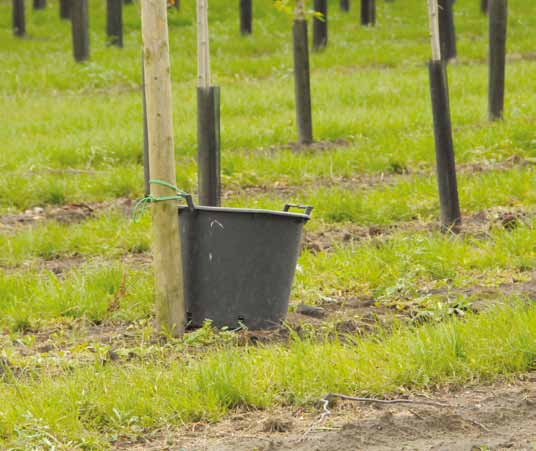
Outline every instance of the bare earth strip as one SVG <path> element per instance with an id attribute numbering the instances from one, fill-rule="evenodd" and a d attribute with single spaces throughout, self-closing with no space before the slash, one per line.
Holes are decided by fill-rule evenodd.
<path id="1" fill-rule="evenodd" d="M 491 386 L 476 386 L 457 391 L 440 391 L 431 395 L 434 399 L 448 403 L 449 407 L 439 408 L 409 404 L 385 405 L 342 402 L 330 409 L 330 414 L 320 421 L 321 406 L 316 413 L 291 407 L 269 412 L 249 412 L 237 413 L 220 423 L 212 425 L 202 424 L 191 425 L 180 431 L 162 431 L 148 443 L 117 443 L 115 450 L 148 451 L 164 450 L 185 451 L 314 451 L 318 450 L 341 451 L 431 450 L 460 451 L 495 450 L 536 450 L 536 374 L 530 374 L 515 382 Z M 410 398 L 416 401 L 427 399 L 427 394 Z"/>
<path id="2" fill-rule="evenodd" d="M 299 186 L 279 181 L 269 185 L 242 186 L 234 185 L 223 186 L 222 199 L 227 200 L 241 196 L 252 196 L 269 194 L 286 197 L 305 193 L 309 190 L 320 185 L 327 188 L 334 187 L 350 190 L 359 189 L 363 190 L 370 189 L 380 186 L 391 186 L 401 181 L 416 177 L 425 178 L 432 177 L 435 173 L 432 168 L 427 167 L 411 171 L 406 168 L 400 168 L 399 172 L 362 173 L 351 177 L 318 177 L 304 181 Z M 23 225 L 32 225 L 49 220 L 55 220 L 64 223 L 77 223 L 93 217 L 101 212 L 120 209 L 127 215 L 131 215 L 134 200 L 127 198 L 115 198 L 117 199 L 100 202 L 74 203 L 55 206 L 50 205 L 33 207 L 22 212 L 0 215 L 0 231 L 7 230 Z M 483 162 L 460 164 L 457 169 L 460 174 L 471 174 L 510 170 L 514 168 L 532 167 L 536 164 L 534 159 L 514 156 L 501 161 L 491 162 Z M 322 151 L 331 149 L 338 146 L 347 146 L 348 142 L 343 140 L 318 142 L 306 147 L 307 151 Z M 65 175 L 79 173 L 74 169 L 64 169 L 61 173 Z M 290 144 L 280 148 L 298 149 L 301 147 Z"/>

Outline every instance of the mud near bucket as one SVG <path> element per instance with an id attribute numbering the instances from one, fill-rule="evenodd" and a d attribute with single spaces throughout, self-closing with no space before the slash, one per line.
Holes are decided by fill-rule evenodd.
<path id="1" fill-rule="evenodd" d="M 299 252 L 303 225 L 309 220 L 312 207 L 288 205 L 281 211 L 204 207 L 197 207 L 188 199 L 189 206 L 179 207 L 179 219 L 181 235 L 185 297 L 189 325 L 194 327 L 201 326 L 206 319 L 212 320 L 214 326 L 234 328 L 244 325 L 251 329 L 262 329 L 278 326 L 286 318 L 290 293 Z M 303 214 L 290 212 L 291 207 L 305 210 Z"/>

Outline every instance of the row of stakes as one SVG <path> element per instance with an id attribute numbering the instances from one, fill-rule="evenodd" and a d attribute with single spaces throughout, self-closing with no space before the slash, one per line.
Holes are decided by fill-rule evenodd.
<path id="1" fill-rule="evenodd" d="M 89 58 L 88 7 L 88 0 L 59 0 L 59 7 L 61 19 L 72 19 L 73 51 L 74 58 L 78 61 L 84 61 Z M 442 49 L 442 56 L 446 60 L 456 57 L 456 47 L 452 4 L 454 0 L 439 0 L 439 18 Z M 106 30 L 111 45 L 123 47 L 122 4 L 131 4 L 134 0 L 106 0 L 107 14 Z M 318 50 L 326 46 L 328 41 L 328 0 L 314 0 L 314 10 L 320 14 L 313 19 L 313 49 Z M 12 0 L 13 6 L 13 30 L 15 35 L 20 37 L 26 35 L 25 10 L 25 0 Z M 239 0 L 240 24 L 240 32 L 244 35 L 252 34 L 253 13 L 252 0 Z M 369 26 L 374 26 L 376 21 L 376 0 L 361 0 L 360 16 L 362 25 Z M 47 0 L 33 0 L 33 9 L 38 10 L 46 8 Z M 339 0 L 340 10 L 348 12 L 350 9 L 350 0 Z M 480 0 L 482 13 L 487 13 L 489 0 Z M 178 9 L 180 8 L 180 0 L 168 0 L 168 4 Z M 395 0 L 384 0 L 389 3 Z"/>
<path id="2" fill-rule="evenodd" d="M 71 20 L 72 33 L 73 55 L 76 61 L 80 62 L 88 60 L 90 55 L 89 36 L 89 0 L 59 0 L 59 15 L 61 19 Z M 134 0 L 106 0 L 106 31 L 110 44 L 119 47 L 123 47 L 123 27 L 122 12 L 123 4 L 132 4 Z M 12 0 L 12 26 L 14 35 L 23 38 L 26 34 L 25 0 Z M 47 6 L 47 0 L 33 0 L 33 10 L 44 10 Z M 180 0 L 168 0 L 168 6 L 180 9 Z"/>
<path id="3" fill-rule="evenodd" d="M 441 224 L 445 230 L 455 229 L 461 221 L 456 178 L 446 65 L 448 61 L 456 57 L 456 40 L 453 13 L 453 0 L 429 0 L 429 4 L 435 4 L 437 8 L 438 41 L 439 49 L 429 65 L 430 84 L 434 122 L 434 130 L 441 215 Z M 211 87 L 211 95 L 201 95 L 205 91 L 198 89 L 198 161 L 199 165 L 198 190 L 201 204 L 219 206 L 220 198 L 219 87 Z M 507 0 L 480 0 L 481 13 L 489 15 L 489 58 L 488 111 L 490 122 L 502 118 L 504 101 L 507 13 Z M 313 142 L 308 44 L 307 21 L 302 19 L 293 22 L 293 44 L 296 114 L 299 142 L 304 145 Z M 60 0 L 60 17 L 72 20 L 73 55 L 78 62 L 89 58 L 88 18 L 88 0 Z M 107 0 L 107 33 L 112 45 L 122 46 L 122 4 L 131 4 L 133 0 Z M 314 10 L 320 14 L 313 17 L 313 49 L 320 50 L 328 44 L 328 0 L 314 0 Z M 252 34 L 252 0 L 238 0 L 240 15 L 240 32 L 244 35 Z M 360 16 L 362 25 L 374 27 L 376 19 L 376 0 L 361 0 Z M 13 28 L 16 36 L 25 35 L 24 16 L 24 0 L 13 0 Z M 339 4 L 342 11 L 350 11 L 350 0 L 340 0 Z M 46 8 L 46 0 L 33 0 L 34 9 Z M 149 167 L 145 163 L 145 190 L 149 191 Z M 179 0 L 169 0 L 167 5 L 179 8 Z M 390 3 L 396 0 L 383 0 Z M 145 151 L 147 155 L 147 138 Z"/>
<path id="4" fill-rule="evenodd" d="M 457 185 L 447 74 L 447 62 L 456 57 L 456 42 L 452 6 L 453 0 L 429 0 L 429 5 L 435 5 L 436 18 L 429 21 L 436 23 L 437 29 L 432 32 L 433 42 L 437 42 L 437 48 L 429 65 L 430 88 L 432 104 L 441 225 L 443 231 L 457 232 L 461 224 L 461 216 Z M 212 86 L 208 90 L 198 89 L 198 191 L 200 204 L 220 207 L 219 88 Z M 490 0 L 481 3 L 482 12 L 489 13 L 489 120 L 493 121 L 502 118 L 504 98 L 507 10 L 507 0 Z M 296 119 L 300 144 L 310 144 L 313 140 L 307 21 L 303 18 L 295 18 L 293 25 L 293 47 Z M 323 13 L 323 20 L 314 19 L 313 28 L 313 43 L 319 47 L 327 45 L 327 0 L 315 0 L 315 10 Z M 374 24 L 375 10 L 373 1 L 362 0 L 362 20 L 365 15 L 372 21 L 368 24 Z M 149 189 L 150 170 L 146 164 L 145 171 L 147 194 Z M 348 6 L 347 0 L 341 2 L 341 6 Z M 366 2 L 367 8 L 363 7 Z"/>
<path id="5" fill-rule="evenodd" d="M 59 0 L 59 14 L 62 19 L 72 19 L 73 50 L 74 58 L 78 61 L 86 61 L 89 57 L 88 8 L 89 4 L 88 0 Z M 122 47 L 123 43 L 122 8 L 123 4 L 132 4 L 134 0 L 106 0 L 107 8 L 107 18 L 106 29 L 110 44 Z M 315 17 L 313 21 L 313 49 L 319 49 L 327 46 L 328 26 L 327 20 L 328 14 L 328 0 L 314 0 L 314 10 L 319 13 L 321 17 Z M 12 0 L 13 8 L 13 31 L 15 35 L 21 37 L 26 34 L 25 5 L 25 0 Z M 244 35 L 252 34 L 253 15 L 252 0 L 239 0 L 240 32 Z M 360 16 L 362 25 L 374 27 L 376 19 L 376 0 L 361 0 Z M 47 0 L 33 0 L 33 10 L 40 10 L 45 9 L 47 5 Z M 350 9 L 350 0 L 340 0 L 340 10 L 348 12 Z M 180 9 L 180 0 L 168 0 L 168 5 Z M 487 0 L 481 0 L 483 8 L 487 9 Z M 450 7 L 440 9 L 442 11 L 451 11 Z M 451 0 L 440 0 L 444 3 L 450 4 Z M 384 0 L 389 3 L 395 0 Z M 444 20 L 449 20 L 446 16 Z"/>

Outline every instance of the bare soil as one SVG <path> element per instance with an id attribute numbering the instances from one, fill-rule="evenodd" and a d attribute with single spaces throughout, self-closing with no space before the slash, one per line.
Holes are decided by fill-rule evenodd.
<path id="1" fill-rule="evenodd" d="M 331 187 L 335 186 L 347 189 L 365 189 L 377 186 L 390 186 L 405 177 L 431 177 L 434 173 L 433 167 L 425 166 L 410 169 L 404 166 L 400 166 L 384 172 L 358 174 L 351 177 L 334 176 L 330 177 L 319 177 L 304 181 L 299 186 L 280 180 L 268 185 L 241 186 L 232 184 L 223 187 L 222 198 L 226 200 L 240 195 L 251 196 L 266 194 L 271 194 L 280 197 L 291 198 L 303 193 L 315 186 Z M 131 198 L 117 198 L 111 201 L 84 203 L 71 203 L 57 206 L 53 205 L 36 206 L 19 213 L 0 215 L 0 230 L 8 230 L 23 226 L 30 226 L 46 221 L 54 220 L 61 223 L 70 224 L 82 222 L 103 212 L 112 210 L 121 211 L 127 216 L 131 215 L 134 202 Z M 501 161 L 489 161 L 461 164 L 457 168 L 458 172 L 470 174 L 486 172 L 507 170 L 517 167 L 523 167 L 535 165 L 536 159 L 513 156 Z M 344 147 L 351 144 L 348 140 L 340 139 L 333 141 L 319 141 L 307 146 L 290 143 L 286 145 L 272 146 L 267 151 L 273 152 L 279 149 L 290 149 L 297 152 L 312 152 L 327 151 L 337 147 Z M 61 172 L 78 174 L 78 170 L 66 169 Z M 258 149 L 254 152 L 266 151 L 266 149 Z"/>
<path id="2" fill-rule="evenodd" d="M 369 173 L 361 173 L 348 177 L 342 176 L 318 177 L 302 180 L 299 185 L 286 182 L 281 179 L 269 185 L 245 185 L 229 184 L 224 186 L 222 196 L 224 200 L 230 199 L 239 195 L 248 196 L 267 194 L 289 197 L 300 195 L 315 187 L 321 186 L 326 188 L 335 187 L 348 190 L 365 189 L 381 186 L 390 186 L 403 180 L 415 177 L 427 178 L 435 175 L 435 169 L 425 164 L 410 169 L 404 165 L 391 167 L 388 171 Z M 459 164 L 456 171 L 460 174 L 469 174 L 484 173 L 494 171 L 506 171 L 518 167 L 528 167 L 536 164 L 536 160 L 529 158 L 525 158 L 515 155 L 500 161 L 487 161 Z M 350 145 L 349 141 L 339 140 L 333 142 L 327 141 L 317 142 L 307 146 L 295 146 L 291 145 L 277 146 L 271 146 L 268 151 L 273 152 L 278 149 L 291 149 L 295 151 L 314 153 L 330 150 L 336 147 L 344 147 Z M 257 152 L 266 152 L 266 149 L 258 149 Z"/>
<path id="3" fill-rule="evenodd" d="M 112 201 L 89 203 L 73 203 L 56 206 L 50 205 L 42 207 L 38 206 L 28 209 L 23 212 L 14 214 L 8 214 L 0 216 L 0 228 L 11 229 L 22 226 L 34 225 L 46 221 L 55 221 L 65 224 L 72 224 L 79 223 L 94 217 L 97 213 L 108 210 L 122 210 L 126 215 L 131 213 L 132 204 L 132 200 L 127 198 L 117 198 Z"/>
<path id="4" fill-rule="evenodd" d="M 447 403 L 448 407 L 439 408 L 414 404 L 402 404 L 390 405 L 348 402 L 341 402 L 329 409 L 329 415 L 322 417 L 322 407 L 313 412 L 294 407 L 266 412 L 237 412 L 218 424 L 197 424 L 186 426 L 178 431 L 171 430 L 163 431 L 144 442 L 136 444 L 118 441 L 115 450 L 148 451 L 165 450 L 172 451 L 318 451 L 322 450 L 337 451 L 435 450 L 456 451 L 499 450 L 536 450 L 536 374 L 529 374 L 514 382 L 487 386 L 474 386 L 456 391 L 442 390 L 432 394 L 414 394 L 411 399 L 417 401 L 430 397 Z"/>
<path id="5" fill-rule="evenodd" d="M 318 230 L 310 231 L 305 229 L 304 233 L 303 246 L 311 252 L 325 252 L 344 244 L 348 245 L 355 242 L 386 238 L 398 232 L 414 232 L 414 233 L 440 230 L 440 224 L 436 221 L 429 221 L 409 220 L 382 226 L 378 225 L 363 226 L 354 223 L 332 224 L 326 224 Z M 536 211 L 530 211 L 514 207 L 495 207 L 469 215 L 463 216 L 459 234 L 481 238 L 485 238 L 493 228 L 499 227 L 508 230 L 512 230 L 521 225 L 531 226 L 536 215 Z"/>

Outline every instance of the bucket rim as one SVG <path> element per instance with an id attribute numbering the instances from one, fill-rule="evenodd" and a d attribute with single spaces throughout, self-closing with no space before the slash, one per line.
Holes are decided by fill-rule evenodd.
<path id="1" fill-rule="evenodd" d="M 292 212 L 261 209 L 237 208 L 225 207 L 221 207 L 199 206 L 195 205 L 194 210 L 205 212 L 237 213 L 242 214 L 258 214 L 272 216 L 278 216 L 288 218 L 301 219 L 305 221 L 305 222 L 311 219 L 310 216 L 305 214 Z M 179 212 L 187 211 L 192 211 L 192 209 L 187 206 L 182 205 L 177 207 Z"/>

